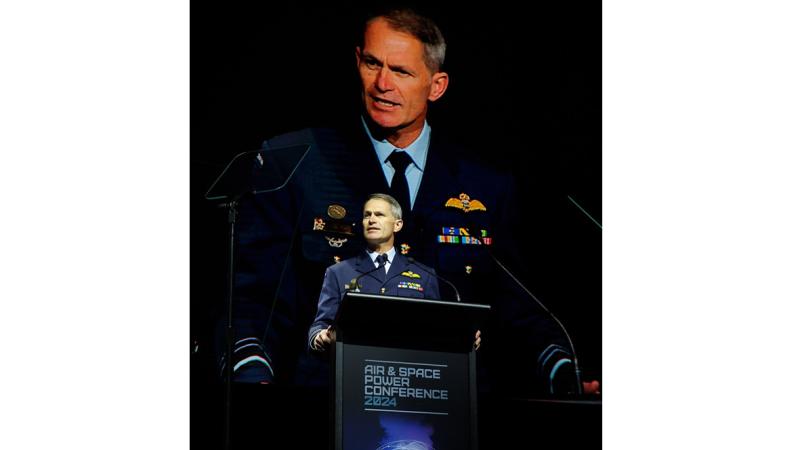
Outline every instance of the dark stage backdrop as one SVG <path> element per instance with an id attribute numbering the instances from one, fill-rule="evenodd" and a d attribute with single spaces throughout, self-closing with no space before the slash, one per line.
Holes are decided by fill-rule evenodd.
<path id="1" fill-rule="evenodd" d="M 527 5 L 523 11 L 517 2 L 497 1 L 473 8 L 462 2 L 421 7 L 438 21 L 448 42 L 445 69 L 452 79 L 446 95 L 433 106 L 429 119 L 432 127 L 458 131 L 455 137 L 486 163 L 513 171 L 520 181 L 521 207 L 528 213 L 528 224 L 520 224 L 520 244 L 529 253 L 530 272 L 523 281 L 562 321 L 571 332 L 587 378 L 601 379 L 601 128 L 601 5 Z M 191 7 L 191 237 L 192 429 L 209 433 L 203 423 L 222 423 L 212 339 L 213 320 L 223 309 L 226 267 L 226 215 L 202 199 L 205 191 L 230 158 L 239 152 L 257 149 L 265 138 L 302 127 L 331 125 L 356 108 L 358 99 L 354 49 L 364 5 L 350 2 L 314 7 L 301 2 L 242 4 L 200 2 Z M 535 226 L 539 232 L 525 236 L 525 230 Z"/>

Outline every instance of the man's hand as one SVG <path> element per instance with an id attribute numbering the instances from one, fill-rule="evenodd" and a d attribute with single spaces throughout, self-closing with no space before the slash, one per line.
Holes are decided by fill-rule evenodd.
<path id="1" fill-rule="evenodd" d="M 480 330 L 478 330 L 475 335 L 475 340 L 473 345 L 473 349 L 477 351 L 479 349 L 481 342 L 481 334 Z"/>
<path id="2" fill-rule="evenodd" d="M 321 331 L 315 336 L 314 341 L 314 348 L 319 351 L 323 351 L 327 349 L 329 345 L 333 342 L 333 336 L 331 330 L 332 326 L 328 326 L 327 328 Z"/>
<path id="3" fill-rule="evenodd" d="M 589 382 L 582 382 L 583 386 L 583 390 L 584 394 L 595 394 L 599 395 L 600 393 L 600 385 L 599 381 L 595 380 L 593 380 Z"/>

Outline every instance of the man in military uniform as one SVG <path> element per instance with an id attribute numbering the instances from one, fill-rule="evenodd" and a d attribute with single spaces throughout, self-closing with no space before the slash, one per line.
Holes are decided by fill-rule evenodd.
<path id="1" fill-rule="evenodd" d="M 497 266 L 494 256 L 519 269 L 511 227 L 519 222 L 513 217 L 519 208 L 513 197 L 512 178 L 465 159 L 463 148 L 450 142 L 442 131 L 434 132 L 426 119 L 429 103 L 438 101 L 448 88 L 449 75 L 442 70 L 446 42 L 434 22 L 409 10 L 391 10 L 368 19 L 356 55 L 364 113 L 349 127 L 333 129 L 307 129 L 276 137 L 264 143 L 267 150 L 303 143 L 311 146 L 285 190 L 246 199 L 241 205 L 239 253 L 236 283 L 236 344 L 233 361 L 237 381 L 324 385 L 329 377 L 321 362 L 307 353 L 307 332 L 313 320 L 325 267 L 360 253 L 366 245 L 357 229 L 362 199 L 374 192 L 388 192 L 398 199 L 405 213 L 403 229 L 395 236 L 401 255 L 408 255 L 428 265 L 457 286 L 464 301 L 491 303 L 495 325 L 483 330 L 484 346 L 479 367 L 493 366 L 495 385 L 535 387 L 533 391 L 555 391 L 560 380 L 568 390 L 572 358 L 560 329 Z M 447 288 L 441 297 L 451 300 L 456 295 Z"/>
<path id="2" fill-rule="evenodd" d="M 392 197 L 385 194 L 372 194 L 364 205 L 362 224 L 364 237 L 367 244 L 366 250 L 354 257 L 335 264 L 327 269 L 319 300 L 317 315 L 309 331 L 309 348 L 314 351 L 324 351 L 332 342 L 331 327 L 344 294 L 349 290 L 405 297 L 439 299 L 438 281 L 432 269 L 415 262 L 411 262 L 395 248 L 395 234 L 403 228 L 402 210 L 400 204 Z"/>

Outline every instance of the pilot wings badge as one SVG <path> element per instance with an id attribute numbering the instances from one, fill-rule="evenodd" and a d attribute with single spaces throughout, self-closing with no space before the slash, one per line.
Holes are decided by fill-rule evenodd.
<path id="1" fill-rule="evenodd" d="M 445 204 L 445 207 L 452 207 L 460 209 L 465 212 L 478 211 L 485 211 L 487 210 L 484 204 L 480 201 L 476 199 L 470 199 L 470 196 L 465 193 L 461 193 L 458 199 L 454 198 L 449 198 Z"/>

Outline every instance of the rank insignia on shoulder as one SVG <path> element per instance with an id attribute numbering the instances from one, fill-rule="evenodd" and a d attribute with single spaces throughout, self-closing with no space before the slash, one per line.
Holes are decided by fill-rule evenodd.
<path id="1" fill-rule="evenodd" d="M 336 204 L 332 204 L 328 206 L 327 211 L 328 216 L 334 219 L 339 220 L 343 219 L 346 215 L 346 210 L 343 206 Z"/>
<path id="2" fill-rule="evenodd" d="M 401 275 L 404 276 L 412 278 L 420 278 L 420 275 L 411 271 L 405 271 L 407 272 L 402 272 Z"/>
<path id="3" fill-rule="evenodd" d="M 466 265 L 465 268 L 466 274 L 471 274 L 472 272 L 473 267 L 470 265 Z"/>
<path id="4" fill-rule="evenodd" d="M 336 256 L 333 256 L 334 263 L 338 263 L 341 262 L 341 258 L 342 257 L 334 255 Z"/>
<path id="5" fill-rule="evenodd" d="M 405 255 L 408 254 L 411 248 L 407 243 L 403 243 L 401 245 L 400 244 L 401 254 Z"/>
<path id="6" fill-rule="evenodd" d="M 451 198 L 446 201 L 445 207 L 451 207 L 460 209 L 465 212 L 480 211 L 487 211 L 485 205 L 480 201 L 476 199 L 471 199 L 470 196 L 465 193 L 461 193 L 458 198 Z"/>

